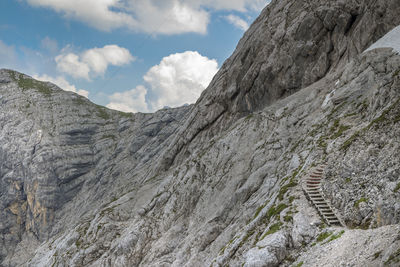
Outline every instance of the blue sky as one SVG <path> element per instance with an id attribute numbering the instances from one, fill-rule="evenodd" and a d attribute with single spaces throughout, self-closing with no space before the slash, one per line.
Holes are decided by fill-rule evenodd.
<path id="1" fill-rule="evenodd" d="M 258 15 L 268 1 L 263 0 L 97 0 L 9 0 L 0 2 L 0 68 L 10 68 L 26 73 L 39 79 L 53 82 L 66 90 L 74 91 L 88 97 L 93 102 L 123 111 L 138 112 L 152 112 L 166 106 L 173 107 L 195 102 L 223 62 L 233 51 L 238 41 L 248 26 Z"/>

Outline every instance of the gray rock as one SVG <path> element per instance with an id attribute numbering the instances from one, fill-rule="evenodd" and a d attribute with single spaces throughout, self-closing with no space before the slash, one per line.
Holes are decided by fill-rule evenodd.
<path id="1" fill-rule="evenodd" d="M 316 227 L 317 226 L 312 224 L 312 223 L 306 215 L 302 213 L 297 213 L 293 218 L 293 226 L 291 234 L 293 245 L 298 248 L 306 244 L 310 243 L 310 241 L 314 238 L 317 231 Z"/>
<path id="2" fill-rule="evenodd" d="M 390 258 L 400 245 L 393 233 L 398 233 L 400 196 L 398 190 L 400 168 L 399 143 L 400 56 L 389 49 L 378 49 L 362 53 L 364 49 L 400 22 L 398 0 L 338 1 L 313 1 L 275 0 L 265 9 L 243 37 L 233 55 L 228 59 L 195 105 L 173 109 L 165 109 L 153 114 L 127 114 L 100 107 L 75 94 L 66 92 L 49 83 L 41 83 L 19 73 L 7 70 L 0 70 L 0 265 L 7 266 L 240 266 L 289 266 L 298 257 L 310 266 L 367 263 L 378 253 L 373 262 L 377 266 Z M 326 177 L 322 190 L 348 226 L 369 230 L 346 230 L 342 237 L 339 229 L 323 229 L 335 235 L 320 243 L 316 238 L 322 231 L 310 225 L 308 218 L 315 222 L 318 215 L 305 199 L 299 183 L 312 164 L 327 163 Z"/>
<path id="3" fill-rule="evenodd" d="M 245 259 L 244 267 L 269 267 L 278 266 L 280 262 L 284 259 L 287 254 L 288 240 L 287 235 L 282 231 L 280 231 L 268 236 L 261 241 L 259 241 L 255 247 L 247 251 L 244 257 Z"/>

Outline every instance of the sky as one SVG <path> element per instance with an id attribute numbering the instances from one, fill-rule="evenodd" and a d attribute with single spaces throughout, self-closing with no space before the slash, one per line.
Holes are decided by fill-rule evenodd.
<path id="1" fill-rule="evenodd" d="M 88 98 L 95 103 L 126 112 L 152 112 L 167 107 L 176 107 L 195 102 L 224 62 L 233 52 L 239 40 L 264 7 L 268 4 L 269 0 L 80 0 L 1 0 L 0 5 L 0 68 L 8 68 L 22 72 L 40 80 L 53 82 L 63 89 L 75 92 Z"/>

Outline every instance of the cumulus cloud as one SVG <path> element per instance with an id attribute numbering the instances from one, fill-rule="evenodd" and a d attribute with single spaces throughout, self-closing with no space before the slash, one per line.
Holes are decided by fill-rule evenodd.
<path id="1" fill-rule="evenodd" d="M 205 57 L 196 52 L 190 51 L 182 53 L 173 54 L 167 57 L 163 58 L 159 65 L 154 66 L 145 74 L 143 78 L 147 86 L 139 86 L 129 91 L 113 94 L 110 98 L 110 102 L 107 107 L 123 111 L 127 111 L 134 112 L 138 111 L 147 112 L 152 112 L 165 107 L 176 107 L 188 103 L 195 103 L 202 92 L 208 85 L 218 70 L 218 64 L 216 60 Z"/>
<path id="2" fill-rule="evenodd" d="M 34 6 L 51 8 L 67 17 L 76 19 L 86 23 L 91 26 L 101 30 L 108 31 L 117 28 L 126 26 L 130 27 L 134 26 L 136 22 L 131 15 L 125 12 L 122 3 L 124 1 L 116 0 L 87 0 L 83 1 L 79 0 L 26 0 L 30 5 Z"/>
<path id="3" fill-rule="evenodd" d="M 60 76 L 54 77 L 56 78 L 46 75 L 40 75 L 42 76 L 37 75 L 33 75 L 33 78 L 38 80 L 51 82 L 52 83 L 58 86 L 64 90 L 66 91 L 70 91 L 76 93 L 85 97 L 88 97 L 89 93 L 88 91 L 80 89 L 78 89 L 73 85 L 68 82 L 64 77 Z"/>
<path id="4" fill-rule="evenodd" d="M 248 23 L 244 20 L 236 15 L 231 14 L 225 17 L 225 18 L 228 22 L 232 24 L 236 27 L 244 31 L 246 31 L 249 27 Z"/>
<path id="5" fill-rule="evenodd" d="M 111 102 L 105 106 L 109 107 L 108 108 L 117 110 L 125 112 L 149 112 L 145 97 L 147 93 L 147 89 L 143 86 L 140 85 L 133 89 L 125 92 L 120 93 L 116 93 L 108 97 Z"/>
<path id="6" fill-rule="evenodd" d="M 114 45 L 108 45 L 101 48 L 95 48 L 85 51 L 79 55 L 71 52 L 67 53 L 63 53 L 55 57 L 55 60 L 57 64 L 57 69 L 62 72 L 70 75 L 75 78 L 83 78 L 90 81 L 90 77 L 104 74 L 109 65 L 120 66 L 133 62 L 134 58 L 127 49 Z"/>
<path id="7" fill-rule="evenodd" d="M 271 2 L 268 0 L 186 0 L 185 2 L 191 3 L 189 4 L 197 7 L 201 6 L 215 9 L 216 10 L 234 10 L 244 12 L 250 9 L 252 10 L 259 11 L 269 2 Z"/>
<path id="8" fill-rule="evenodd" d="M 127 28 L 135 31 L 153 34 L 177 34 L 189 32 L 206 33 L 211 11 L 220 10 L 233 10 L 243 12 L 251 10 L 259 11 L 263 7 L 270 1 L 263 0 L 166 0 L 160 1 L 138 0 L 87 0 L 83 1 L 79 0 L 26 0 L 30 5 L 38 7 L 46 7 L 52 9 L 68 18 L 76 19 L 100 30 L 109 31 L 118 28 Z"/>
<path id="9" fill-rule="evenodd" d="M 152 93 L 149 100 L 152 110 L 156 110 L 164 107 L 165 106 L 175 107 L 187 103 L 194 103 L 200 95 L 202 91 L 206 88 L 215 74 L 218 70 L 218 64 L 216 60 L 211 60 L 201 55 L 197 52 L 189 51 L 182 53 L 177 53 L 164 58 L 162 60 L 159 64 L 151 68 L 144 77 L 144 79 L 150 87 Z"/>

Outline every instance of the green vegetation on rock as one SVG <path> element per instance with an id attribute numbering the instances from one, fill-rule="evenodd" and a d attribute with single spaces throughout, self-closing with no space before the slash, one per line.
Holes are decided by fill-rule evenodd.
<path id="1" fill-rule="evenodd" d="M 331 235 L 329 239 L 325 242 L 323 243 L 325 244 L 330 242 L 341 237 L 344 233 L 345 231 L 343 230 L 341 231 L 337 234 Z"/>
<path id="2" fill-rule="evenodd" d="M 277 232 L 278 231 L 279 231 L 282 225 L 282 224 L 283 223 L 280 222 L 276 223 L 270 226 L 269 230 L 259 239 L 262 240 L 267 236 Z"/>
<path id="3" fill-rule="evenodd" d="M 317 238 L 317 242 L 321 242 L 325 240 L 327 238 L 332 235 L 332 232 L 324 232 L 320 234 L 319 234 Z"/>
<path id="4" fill-rule="evenodd" d="M 52 91 L 52 90 L 46 82 L 38 81 L 31 78 L 26 78 L 21 75 L 17 79 L 16 74 L 13 70 L 12 72 L 11 70 L 10 75 L 13 80 L 17 82 L 18 86 L 19 87 L 24 91 L 31 89 L 34 89 L 48 97 L 49 96 L 51 95 Z"/>
<path id="5" fill-rule="evenodd" d="M 364 202 L 368 202 L 368 198 L 363 197 L 361 198 L 355 202 L 354 206 L 355 208 L 359 208 L 359 204 Z"/>
<path id="6" fill-rule="evenodd" d="M 400 191 L 400 181 L 396 186 L 394 190 L 395 194 L 396 193 Z"/>
<path id="7" fill-rule="evenodd" d="M 391 255 L 389 256 L 388 261 L 387 259 L 384 263 L 385 266 L 399 266 L 396 264 L 400 263 L 400 249 L 399 249 Z"/>

